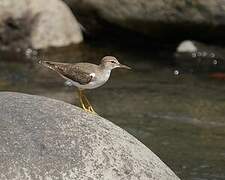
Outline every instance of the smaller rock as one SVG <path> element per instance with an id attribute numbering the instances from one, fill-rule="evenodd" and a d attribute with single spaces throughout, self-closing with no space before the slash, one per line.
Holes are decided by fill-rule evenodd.
<path id="1" fill-rule="evenodd" d="M 181 43 L 180 44 L 177 48 L 177 52 L 180 53 L 184 52 L 188 52 L 192 53 L 197 51 L 197 48 L 192 41 L 188 40 L 186 41 L 184 41 Z"/>
<path id="2" fill-rule="evenodd" d="M 62 46 L 66 46 L 72 43 L 76 44 L 81 42 L 83 38 L 79 24 L 65 3 L 60 0 L 48 0 L 47 2 L 44 0 L 34 0 L 30 1 L 24 0 L 17 1 L 11 0 L 0 0 L 0 48 L 3 49 L 2 47 L 21 47 L 24 49 L 31 47 L 37 49 L 47 48 L 52 46 L 57 47 Z"/>

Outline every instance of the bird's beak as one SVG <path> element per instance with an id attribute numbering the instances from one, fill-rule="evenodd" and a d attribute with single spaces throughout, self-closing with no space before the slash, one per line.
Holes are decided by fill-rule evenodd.
<path id="1" fill-rule="evenodd" d="M 131 69 L 129 66 L 121 64 L 119 64 L 119 66 L 120 68 Z"/>

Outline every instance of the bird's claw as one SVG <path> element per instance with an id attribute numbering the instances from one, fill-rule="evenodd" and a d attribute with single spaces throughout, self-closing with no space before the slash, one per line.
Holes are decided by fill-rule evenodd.
<path id="1" fill-rule="evenodd" d="M 87 112 L 94 113 L 92 114 L 97 114 L 94 110 L 92 106 L 90 106 L 87 108 Z"/>
<path id="2" fill-rule="evenodd" d="M 82 92 L 83 91 L 79 91 L 79 96 L 80 102 L 82 106 L 82 107 L 85 111 L 90 113 L 97 114 L 94 110 L 87 98 Z"/>
<path id="3" fill-rule="evenodd" d="M 97 114 L 91 106 L 87 107 L 83 106 L 83 108 L 86 112 L 90 113 Z"/>

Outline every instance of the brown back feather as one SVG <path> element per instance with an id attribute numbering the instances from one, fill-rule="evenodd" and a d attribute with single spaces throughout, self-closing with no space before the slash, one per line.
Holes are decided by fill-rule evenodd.
<path id="1" fill-rule="evenodd" d="M 75 65 L 77 64 L 60 63 L 48 61 L 43 61 L 42 64 L 47 67 L 55 71 L 61 75 L 63 77 L 65 77 L 71 80 L 79 83 L 83 85 L 87 84 L 92 80 L 92 76 L 90 76 L 90 74 L 83 71 L 77 66 Z"/>

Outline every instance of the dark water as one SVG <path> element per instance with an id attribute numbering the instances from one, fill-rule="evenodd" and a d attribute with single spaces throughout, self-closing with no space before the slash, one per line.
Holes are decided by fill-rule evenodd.
<path id="1" fill-rule="evenodd" d="M 134 68 L 132 71 L 124 70 L 114 70 L 109 82 L 102 87 L 94 90 L 87 91 L 86 93 L 99 114 L 125 129 L 136 137 L 160 157 L 181 179 L 204 180 L 225 180 L 225 81 L 220 81 L 210 78 L 205 75 L 182 74 L 177 76 L 173 74 L 174 68 L 169 64 L 173 57 L 160 52 L 150 52 L 126 48 L 119 46 L 110 46 L 106 44 L 90 44 L 57 49 L 52 49 L 39 53 L 37 57 L 56 61 L 73 62 L 86 61 L 98 63 L 92 59 L 99 59 L 105 55 L 114 55 L 119 58 L 121 62 Z M 2 56 L 0 63 L 0 89 L 41 95 L 65 101 L 74 104 L 79 105 L 77 95 L 74 88 L 65 86 L 63 80 L 56 74 L 34 63 L 37 59 L 32 59 L 24 60 L 14 54 L 10 57 Z M 25 61 L 18 63 L 14 61 Z"/>

